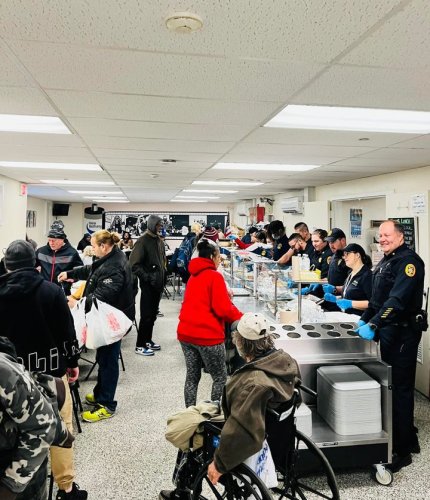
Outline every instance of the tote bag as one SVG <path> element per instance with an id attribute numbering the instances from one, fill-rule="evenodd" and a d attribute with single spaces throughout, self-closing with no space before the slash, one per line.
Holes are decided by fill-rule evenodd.
<path id="1" fill-rule="evenodd" d="M 77 301 L 71 312 L 73 318 L 76 335 L 80 349 L 85 343 L 86 345 L 87 326 L 85 314 L 85 307 L 86 299 L 85 297 Z"/>
<path id="2" fill-rule="evenodd" d="M 91 349 L 96 349 L 100 347 L 114 343 L 121 339 L 128 331 L 132 325 L 132 321 L 120 310 L 100 300 L 93 298 L 91 310 L 86 315 L 87 330 L 86 335 L 86 346 Z"/>

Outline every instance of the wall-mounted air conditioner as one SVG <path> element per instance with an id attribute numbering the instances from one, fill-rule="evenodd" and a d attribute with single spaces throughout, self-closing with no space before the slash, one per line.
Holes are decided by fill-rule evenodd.
<path id="1" fill-rule="evenodd" d="M 281 208 L 281 210 L 285 213 L 296 213 L 300 214 L 303 213 L 303 197 L 294 197 L 290 198 L 282 199 L 280 204 Z"/>

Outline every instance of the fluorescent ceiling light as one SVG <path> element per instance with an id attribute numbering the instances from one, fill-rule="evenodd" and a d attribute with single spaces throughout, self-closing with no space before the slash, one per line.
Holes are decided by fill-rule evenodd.
<path id="1" fill-rule="evenodd" d="M 103 196 L 99 198 L 105 200 L 127 200 L 127 197 L 123 196 Z M 84 199 L 92 199 L 95 197 L 93 196 L 84 196 Z"/>
<path id="2" fill-rule="evenodd" d="M 41 180 L 41 182 L 49 184 L 64 185 L 114 185 L 114 181 L 101 181 L 79 180 L 65 180 L 62 179 L 58 180 Z"/>
<path id="3" fill-rule="evenodd" d="M 0 114 L 0 132 L 14 132 L 37 133 L 64 134 L 71 134 L 71 132 L 59 117 L 40 116 L 16 115 L 4 114 Z"/>
<path id="4" fill-rule="evenodd" d="M 217 196 L 202 196 L 184 195 L 176 195 L 176 198 L 184 198 L 201 199 L 218 199 L 221 197 Z"/>
<path id="5" fill-rule="evenodd" d="M 399 110 L 385 109 L 340 107 L 288 105 L 279 113 L 265 124 L 265 127 L 272 127 L 302 129 L 337 130 L 342 131 L 361 131 L 395 133 L 430 134 L 430 112 Z"/>
<path id="6" fill-rule="evenodd" d="M 267 171 L 279 171 L 284 172 L 305 171 L 314 169 L 320 167 L 320 165 L 305 165 L 283 164 L 265 164 L 243 163 L 217 163 L 212 169 L 229 170 L 244 170 Z"/>
<path id="7" fill-rule="evenodd" d="M 235 190 L 221 190 L 213 189 L 215 190 L 207 189 L 185 189 L 181 191 L 183 192 L 200 193 L 209 193 L 228 194 L 234 194 L 239 192 Z"/>
<path id="8" fill-rule="evenodd" d="M 258 186 L 263 184 L 263 182 L 238 181 L 193 181 L 192 184 L 195 185 L 204 185 L 225 186 Z"/>
<path id="9" fill-rule="evenodd" d="M 96 171 L 100 171 L 103 169 L 97 164 L 86 164 L 64 163 L 57 163 L 35 162 L 26 162 L 4 161 L 0 161 L 0 167 L 15 168 L 27 168 L 31 169 L 35 168 L 42 169 L 69 170 Z"/>
<path id="10" fill-rule="evenodd" d="M 84 194 L 103 195 L 121 195 L 124 194 L 120 191 L 102 191 L 82 190 L 83 191 L 76 190 L 69 190 L 66 192 L 74 194 Z"/>
<path id="11" fill-rule="evenodd" d="M 192 200 L 176 199 L 172 199 L 171 202 L 177 202 L 194 203 L 205 203 L 206 200 L 205 200 L 196 199 Z"/>
<path id="12" fill-rule="evenodd" d="M 93 199 L 92 201 L 99 203 L 107 202 L 108 203 L 129 203 L 129 201 L 127 200 L 115 200 L 97 199 Z"/>

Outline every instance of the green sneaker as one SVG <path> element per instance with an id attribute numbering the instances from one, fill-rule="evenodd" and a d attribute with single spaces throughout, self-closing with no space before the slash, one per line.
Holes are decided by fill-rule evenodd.
<path id="1" fill-rule="evenodd" d="M 88 403 L 90 405 L 97 405 L 97 403 L 93 394 L 91 393 L 87 394 L 86 393 L 85 399 L 86 403 Z"/>
<path id="2" fill-rule="evenodd" d="M 87 422 L 94 423 L 92 422 L 97 422 L 103 420 L 108 419 L 114 416 L 114 412 L 110 412 L 107 408 L 101 405 L 97 405 L 97 406 L 94 410 L 86 411 L 82 413 L 82 419 Z"/>

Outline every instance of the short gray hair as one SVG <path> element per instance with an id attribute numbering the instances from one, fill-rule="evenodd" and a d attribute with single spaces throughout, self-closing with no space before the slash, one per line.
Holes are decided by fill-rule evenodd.
<path id="1" fill-rule="evenodd" d="M 264 354 L 268 351 L 274 348 L 274 340 L 272 335 L 270 334 L 261 338 L 257 340 L 249 340 L 241 336 L 239 332 L 235 331 L 232 335 L 233 342 L 236 346 L 239 353 L 242 358 L 248 358 L 253 359 Z"/>

